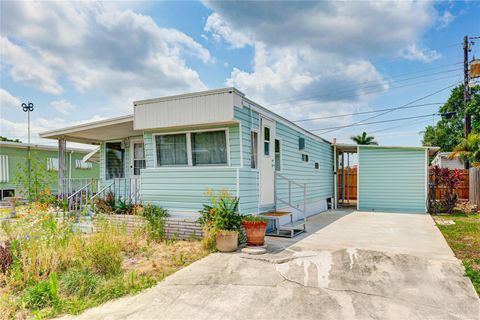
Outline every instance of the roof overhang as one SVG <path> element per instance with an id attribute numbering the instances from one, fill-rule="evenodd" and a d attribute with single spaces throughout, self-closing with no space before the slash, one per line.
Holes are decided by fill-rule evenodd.
<path id="1" fill-rule="evenodd" d="M 337 150 L 341 152 L 346 152 L 355 153 L 357 152 L 357 148 L 379 148 L 402 149 L 408 149 L 413 150 L 411 149 L 424 150 L 428 150 L 429 156 L 433 156 L 434 155 L 438 152 L 440 148 L 438 147 L 432 147 L 428 146 L 426 147 L 420 146 L 422 147 L 412 146 L 394 146 L 372 145 L 366 145 L 346 144 L 337 143 L 332 146 L 336 146 Z"/>
<path id="2" fill-rule="evenodd" d="M 142 135 L 144 131 L 138 130 L 134 130 L 133 125 L 133 115 L 126 116 L 108 119 L 55 130 L 40 133 L 40 138 L 55 139 L 64 139 L 68 141 L 89 144 L 99 144 L 104 141 Z"/>

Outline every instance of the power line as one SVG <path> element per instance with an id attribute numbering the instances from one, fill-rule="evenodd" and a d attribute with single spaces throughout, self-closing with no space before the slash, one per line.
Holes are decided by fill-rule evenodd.
<path id="1" fill-rule="evenodd" d="M 451 78 L 457 75 L 448 75 L 450 76 L 436 78 L 434 79 L 430 79 L 422 81 L 413 82 L 411 83 L 393 87 L 390 87 L 389 90 L 392 90 L 411 86 L 426 83 L 430 83 L 434 81 L 437 81 Z M 320 97 L 338 98 L 346 98 L 355 96 L 351 94 L 337 95 L 333 95 L 330 93 L 316 96 L 317 98 Z M 319 103 L 317 100 L 312 102 L 308 102 L 297 104 L 296 103 L 295 107 L 310 105 Z M 380 88 L 375 90 L 370 90 L 364 93 L 366 95 L 384 91 L 384 88 Z M 276 112 L 292 107 L 290 106 L 286 106 L 274 109 Z M 361 89 L 369 88 L 367 87 L 360 87 L 353 90 L 348 90 L 345 92 L 354 91 Z M 369 87 L 379 87 L 377 85 Z M 341 92 L 340 90 L 336 92 Z"/>
<path id="2" fill-rule="evenodd" d="M 385 128 L 373 131 L 368 131 L 369 134 L 373 134 L 375 133 L 387 131 L 403 127 L 407 127 L 412 125 L 421 124 L 419 123 L 425 124 L 430 123 L 430 120 L 419 119 L 421 120 L 419 121 L 414 121 L 407 124 L 403 124 Z"/>
<path id="3" fill-rule="evenodd" d="M 396 108 L 391 109 L 380 114 L 362 120 L 354 123 L 350 125 L 344 126 L 340 128 L 332 128 L 331 130 L 321 133 L 323 134 L 331 132 L 345 128 L 351 126 L 355 126 L 365 124 L 367 123 L 362 123 L 362 122 L 370 120 L 374 118 L 379 117 L 388 113 L 405 108 L 417 102 L 425 99 L 439 93 L 452 87 L 457 85 L 458 82 L 453 84 L 436 91 L 420 98 L 414 100 L 408 103 Z"/>
<path id="4" fill-rule="evenodd" d="M 322 128 L 309 130 L 310 131 L 317 131 L 333 129 L 339 129 L 348 127 L 359 126 L 363 125 L 374 124 L 390 122 L 407 120 L 411 119 L 415 119 L 429 117 L 436 114 L 429 114 L 425 115 L 400 118 L 385 120 L 370 122 L 351 124 L 343 126 L 333 127 Z"/>
<path id="5" fill-rule="evenodd" d="M 315 95 L 301 96 L 296 96 L 290 97 L 290 98 L 267 102 L 265 104 L 266 107 L 270 107 L 276 105 L 288 102 L 292 102 L 296 101 L 319 97 L 316 93 Z M 442 65 L 440 66 L 434 67 L 412 72 L 405 73 L 393 75 L 393 77 L 397 77 L 400 78 L 403 76 L 421 73 L 428 71 L 439 69 L 446 67 L 453 66 L 461 64 L 463 64 L 464 63 L 460 61 L 455 63 Z M 362 83 L 365 84 L 375 82 L 377 82 L 377 80 L 372 80 Z"/>
<path id="6" fill-rule="evenodd" d="M 406 58 L 402 56 L 399 56 L 399 57 L 380 60 L 379 60 L 372 62 L 373 65 L 378 64 L 380 64 L 386 62 L 394 61 L 404 59 Z M 460 45 L 463 43 L 453 43 L 451 44 L 435 48 L 431 48 L 430 50 L 439 50 L 454 47 L 458 45 Z"/>
<path id="7" fill-rule="evenodd" d="M 345 114 L 336 115 L 321 117 L 312 118 L 308 118 L 297 120 L 291 121 L 296 123 L 301 122 L 305 122 L 310 121 L 327 119 L 343 117 L 354 115 L 357 115 L 375 113 L 390 110 L 393 108 L 384 108 L 386 109 L 381 109 L 369 111 L 360 112 Z M 441 102 L 437 102 L 433 103 L 429 103 L 423 104 L 413 105 L 406 107 L 405 108 L 405 109 L 410 108 L 415 108 L 427 106 L 438 105 L 442 105 L 445 103 Z"/>

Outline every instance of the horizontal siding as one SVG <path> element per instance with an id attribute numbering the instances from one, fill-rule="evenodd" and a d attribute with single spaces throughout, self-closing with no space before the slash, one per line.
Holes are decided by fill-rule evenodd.
<path id="1" fill-rule="evenodd" d="M 8 174 L 9 178 L 7 182 L 0 183 L 0 190 L 5 189 L 12 189 L 16 190 L 15 180 L 18 175 L 23 173 L 19 171 L 19 167 L 22 163 L 26 164 L 28 153 L 28 149 L 16 148 L 2 146 L 0 149 L 0 155 L 4 155 L 8 156 Z M 75 164 L 76 160 L 81 160 L 88 152 L 73 151 L 73 153 L 67 150 L 66 159 L 66 166 L 65 173 L 67 179 L 71 172 L 71 178 L 98 179 L 100 176 L 98 163 L 92 163 L 92 169 L 79 169 L 75 168 Z M 40 150 L 33 148 L 31 150 L 32 161 L 40 161 L 42 167 L 44 168 L 47 180 L 47 188 L 53 193 L 57 193 L 58 189 L 58 171 L 47 171 L 47 158 L 58 158 L 58 151 L 54 150 Z M 26 196 L 20 194 L 17 189 L 17 196 Z M 70 167 L 70 157 L 72 161 Z"/>
<path id="2" fill-rule="evenodd" d="M 259 130 L 259 114 L 256 112 L 246 107 L 240 108 L 235 106 L 235 119 L 241 122 L 242 130 L 242 139 L 243 159 L 244 167 L 250 167 L 251 161 L 251 131 L 254 129 Z"/>
<path id="3" fill-rule="evenodd" d="M 276 122 L 276 138 L 281 140 L 281 174 L 301 184 L 307 183 L 307 203 L 311 203 L 333 197 L 333 153 L 331 145 L 305 136 L 300 132 L 282 123 Z M 288 183 L 285 179 L 277 178 L 276 181 L 277 198 L 288 201 Z M 303 204 L 303 188 L 296 186 L 292 186 L 292 201 L 297 207 L 302 208 Z M 306 146 L 304 151 L 299 151 L 299 138 L 305 138 Z M 302 161 L 302 153 L 308 154 L 309 158 L 308 162 Z M 315 169 L 315 162 L 319 163 L 319 169 Z M 280 202 L 276 202 L 278 207 L 284 206 Z"/>
<path id="4" fill-rule="evenodd" d="M 259 172 L 256 170 L 251 170 L 250 168 L 240 169 L 239 175 L 240 179 L 240 188 L 239 192 L 240 196 L 240 210 L 242 214 L 249 214 L 258 213 L 259 197 Z"/>
<path id="5" fill-rule="evenodd" d="M 425 212 L 425 185 L 426 181 L 425 172 L 425 151 L 416 149 L 394 148 L 379 148 L 359 147 L 359 209 L 364 211 L 419 212 Z"/>
<path id="6" fill-rule="evenodd" d="M 209 199 L 206 193 L 209 189 L 219 190 L 226 189 L 234 195 L 236 194 L 236 168 L 193 168 L 156 168 L 146 169 L 142 171 L 141 187 L 142 201 L 145 203 L 150 203 L 161 206 L 171 211 L 182 212 L 196 212 L 202 209 L 203 204 L 209 204 Z"/>

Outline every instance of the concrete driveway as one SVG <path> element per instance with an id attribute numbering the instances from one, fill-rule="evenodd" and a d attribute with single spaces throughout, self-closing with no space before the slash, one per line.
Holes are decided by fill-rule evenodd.
<path id="1" fill-rule="evenodd" d="M 453 254 L 429 215 L 420 214 L 374 213 L 343 211 L 330 211 L 310 218 L 308 227 L 309 233 L 295 240 L 274 238 L 268 239 L 269 253 L 261 256 L 245 256 L 241 254 L 213 254 L 172 275 L 158 285 L 137 295 L 120 299 L 90 310 L 81 315 L 78 319 L 476 319 L 480 319 L 480 302 L 468 278 L 464 277 L 463 267 Z"/>

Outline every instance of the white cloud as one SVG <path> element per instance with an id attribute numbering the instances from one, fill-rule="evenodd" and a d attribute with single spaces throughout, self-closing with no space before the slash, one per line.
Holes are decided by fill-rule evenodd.
<path id="1" fill-rule="evenodd" d="M 232 48 L 242 48 L 247 45 L 252 44 L 252 40 L 248 36 L 241 32 L 237 32 L 231 29 L 229 25 L 221 18 L 219 14 L 213 13 L 208 17 L 205 25 L 204 30 L 211 33 L 215 41 L 220 42 L 222 39 L 231 44 Z"/>
<path id="2" fill-rule="evenodd" d="M 7 91 L 1 88 L 0 89 L 0 109 L 2 114 L 8 110 L 14 108 L 20 108 L 21 104 L 21 100 L 17 97 L 14 96 Z"/>
<path id="3" fill-rule="evenodd" d="M 402 54 L 402 58 L 403 57 L 408 60 L 413 60 L 420 61 L 425 63 L 429 63 L 440 58 L 442 56 L 434 50 L 422 49 L 424 50 L 420 49 L 415 45 L 409 45 Z"/>
<path id="4" fill-rule="evenodd" d="M 48 93 L 55 94 L 60 94 L 63 90 L 62 86 L 58 82 L 58 74 L 51 68 L 41 63 L 41 58 L 36 50 L 29 50 L 13 43 L 5 37 L 0 37 L 0 46 L 2 49 L 0 52 L 0 58 L 2 66 L 7 68 L 11 77 L 14 81 L 26 83 Z"/>
<path id="5" fill-rule="evenodd" d="M 129 99 L 149 98 L 169 93 L 197 90 L 206 88 L 196 71 L 187 65 L 187 59 L 197 59 L 204 63 L 211 63 L 213 60 L 208 50 L 187 35 L 175 29 L 160 28 L 151 17 L 136 13 L 121 6 L 105 5 L 95 2 L 2 2 L 2 46 L 8 49 L 2 51 L 2 62 L 14 81 L 23 82 L 48 93 L 58 94 L 62 92 L 64 79 L 70 82 L 78 92 L 99 94 L 120 100 Z M 127 107 L 131 108 L 131 99 Z"/>
<path id="6" fill-rule="evenodd" d="M 105 117 L 99 115 L 95 115 L 88 119 L 68 122 L 61 118 L 32 118 L 31 123 L 31 143 L 48 143 L 53 141 L 51 140 L 39 139 L 39 133 L 64 127 L 88 123 L 105 119 Z M 28 141 L 28 122 L 11 121 L 2 117 L 0 121 L 1 134 L 10 138 L 17 138 L 24 142 Z"/>
<path id="7" fill-rule="evenodd" d="M 67 101 L 62 99 L 63 100 L 57 100 L 50 102 L 50 106 L 52 107 L 59 112 L 65 115 L 68 115 L 76 109 L 76 108 L 74 105 Z"/>
<path id="8" fill-rule="evenodd" d="M 429 62 L 438 58 L 438 53 L 428 50 L 419 50 L 416 45 L 424 33 L 435 21 L 435 11 L 432 3 L 413 1 L 382 2 L 374 1 L 350 2 L 325 1 L 320 2 L 213 2 L 208 1 L 207 5 L 214 11 L 207 20 L 205 30 L 209 36 L 229 43 L 234 48 L 251 47 L 255 50 L 251 69 L 234 68 L 225 84 L 237 87 L 259 102 L 290 119 L 317 117 L 368 110 L 368 103 L 375 95 L 388 89 L 390 85 L 370 61 L 387 56 L 392 56 Z M 351 117 L 300 123 L 311 129 L 335 125 L 343 125 L 353 121 Z"/>
<path id="9" fill-rule="evenodd" d="M 438 17 L 438 28 L 441 29 L 445 28 L 456 19 L 456 15 L 455 17 L 450 11 L 446 10 L 443 14 Z"/>

